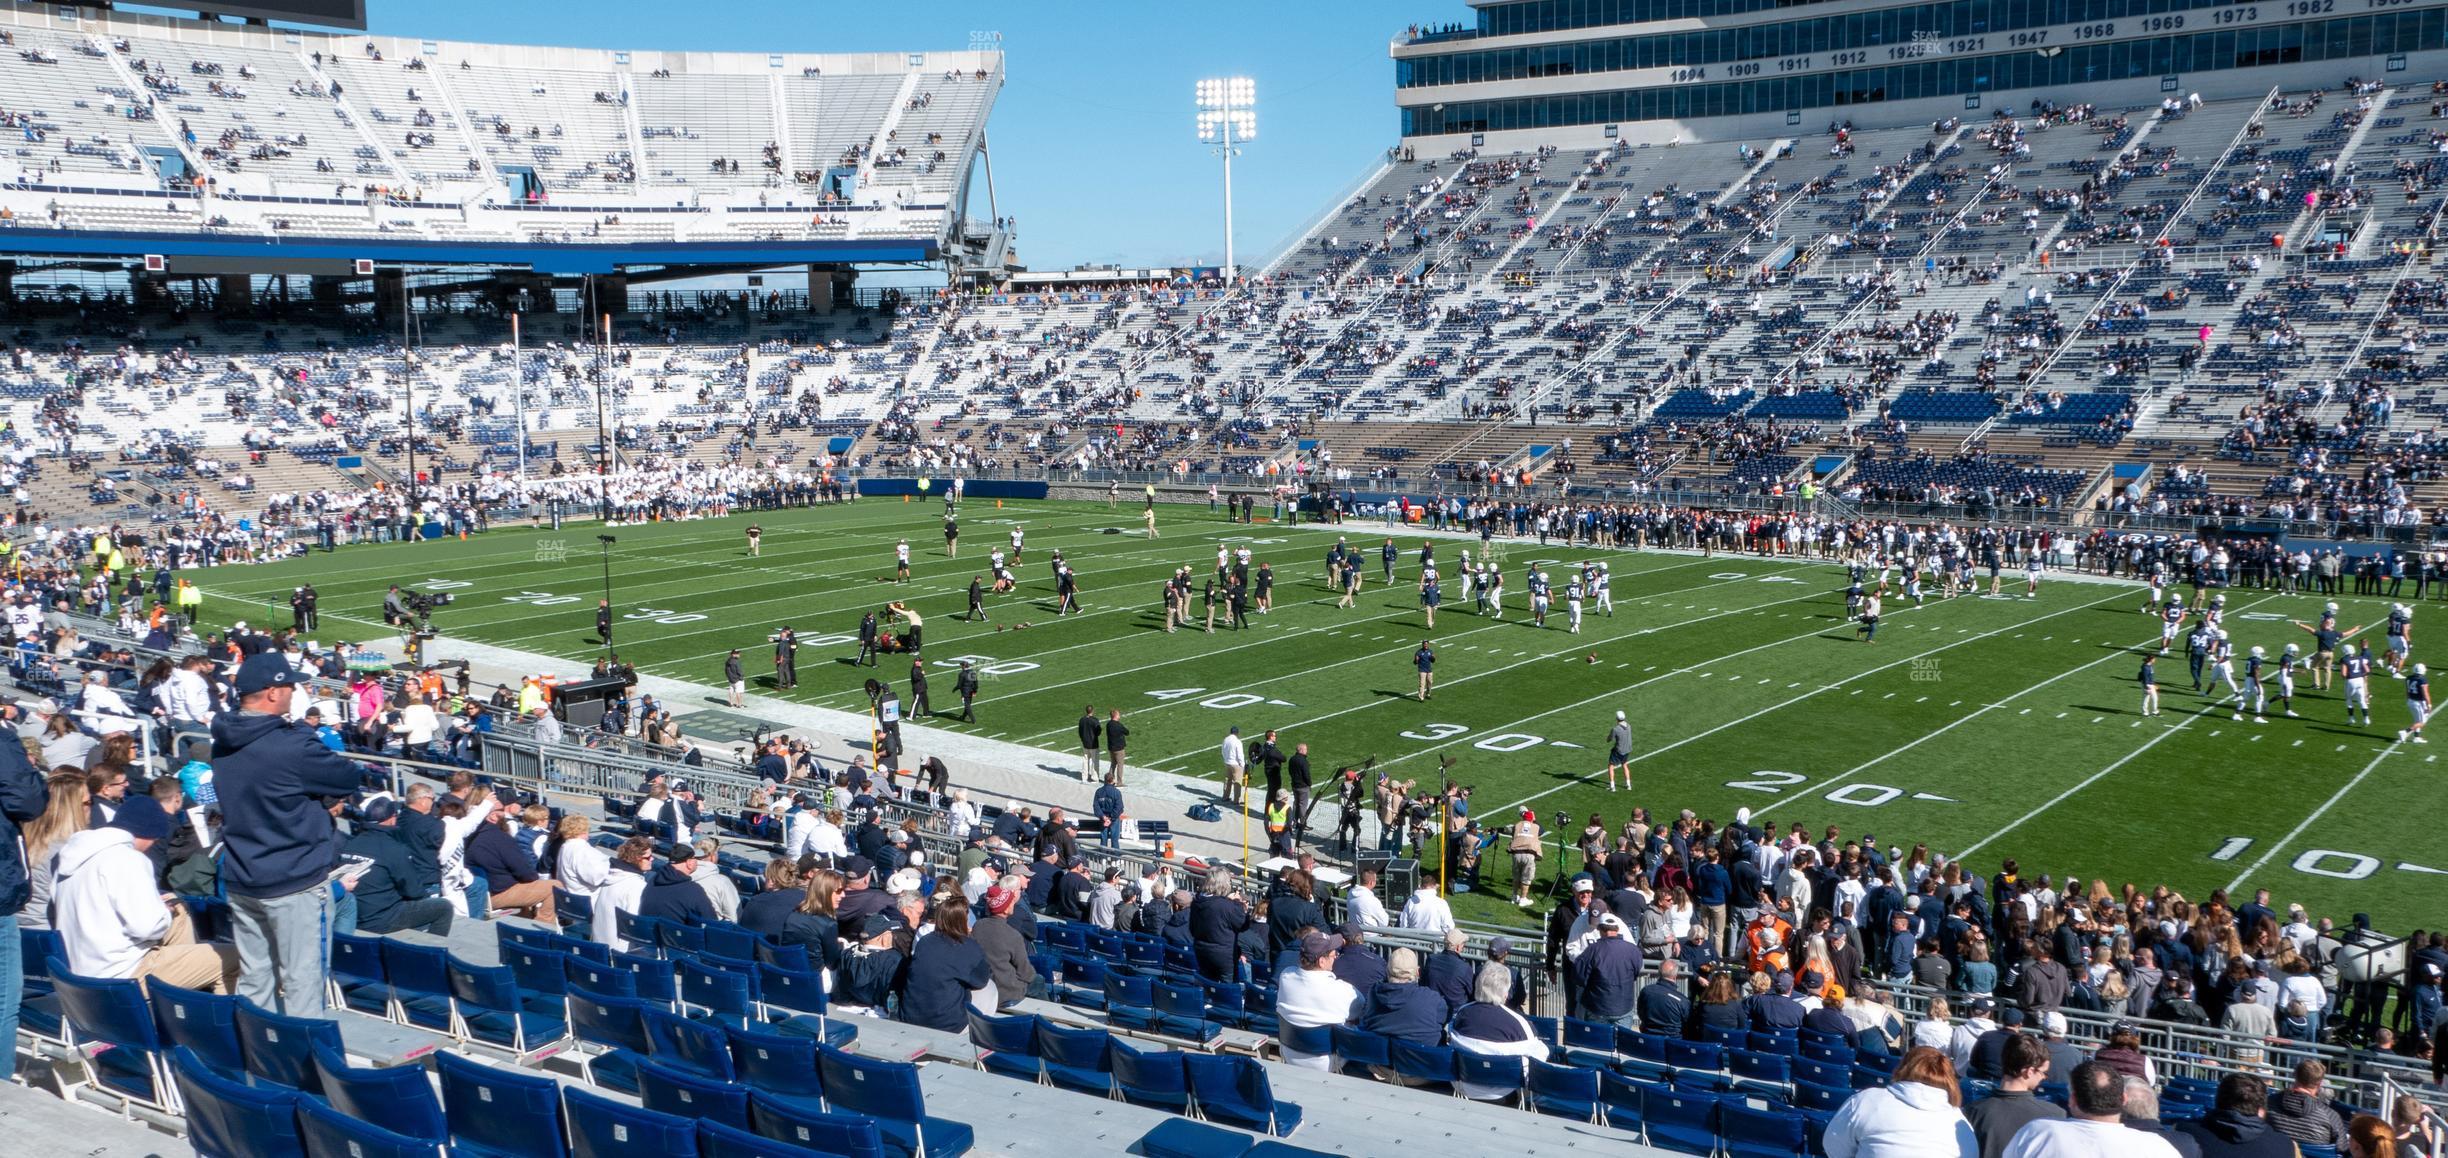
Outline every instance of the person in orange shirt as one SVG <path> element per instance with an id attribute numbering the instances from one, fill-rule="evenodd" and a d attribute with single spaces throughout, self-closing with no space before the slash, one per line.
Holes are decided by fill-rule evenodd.
<path id="1" fill-rule="evenodd" d="M 1744 933 L 1748 967 L 1752 971 L 1773 974 L 1790 968 L 1790 950 L 1793 928 L 1775 909 L 1764 909 Z"/>

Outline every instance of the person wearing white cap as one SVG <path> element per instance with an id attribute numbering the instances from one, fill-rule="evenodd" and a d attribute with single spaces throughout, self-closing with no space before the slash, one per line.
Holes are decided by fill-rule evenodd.
<path id="1" fill-rule="evenodd" d="M 1626 712 L 1618 709 L 1615 714 L 1615 723 L 1608 736 L 1609 753 L 1607 767 L 1608 784 L 1610 792 L 1618 790 L 1617 777 L 1620 771 L 1623 788 L 1629 788 L 1631 775 L 1629 767 L 1630 757 L 1631 735 Z"/>
<path id="2" fill-rule="evenodd" d="M 1612 912 L 1601 911 L 1595 920 L 1598 936 L 1573 960 L 1569 974 L 1579 1016 L 1586 1020 L 1612 1022 L 1638 1030 L 1637 1001 L 1643 957 L 1639 946 L 1626 937 L 1626 924 Z"/>

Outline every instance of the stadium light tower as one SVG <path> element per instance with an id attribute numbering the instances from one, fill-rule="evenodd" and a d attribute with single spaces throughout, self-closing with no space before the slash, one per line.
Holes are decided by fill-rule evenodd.
<path id="1" fill-rule="evenodd" d="M 1200 141 L 1211 145 L 1223 163 L 1225 278 L 1229 282 L 1237 270 L 1233 238 L 1232 159 L 1240 153 L 1239 145 L 1254 138 L 1256 130 L 1255 95 L 1254 81 L 1247 77 L 1209 78 L 1198 81 L 1195 90 L 1197 134 Z"/>

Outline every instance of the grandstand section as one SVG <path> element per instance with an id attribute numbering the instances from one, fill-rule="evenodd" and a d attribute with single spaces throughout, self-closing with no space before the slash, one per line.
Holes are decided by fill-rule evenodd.
<path id="1" fill-rule="evenodd" d="M 731 54 L 525 48 L 271 28 L 16 3 L 0 9 L 10 67 L 0 73 L 0 104 L 13 126 L 0 198 L 15 253 L 83 257 L 165 256 L 196 269 L 272 238 L 297 256 L 355 261 L 518 265 L 544 272 L 602 273 L 622 265 L 893 261 L 930 262 L 966 232 L 994 227 L 982 178 L 971 206 L 973 172 L 985 163 L 985 124 L 1004 78 L 1000 52 Z"/>
<path id="2" fill-rule="evenodd" d="M 987 166 L 1003 53 L 670 52 L 448 42 L 0 1 L 0 686 L 27 761 L 0 744 L 0 900 L 30 898 L 0 943 L 11 1138 L 99 1153 L 327 1154 L 870 1155 L 1722 1154 L 1769 1158 L 2004 1151 L 2000 1105 L 2092 1110 L 2104 1076 L 2136 1121 L 2192 1129 L 2264 1078 L 2302 1130 L 2445 1105 L 2439 760 L 2428 751 L 2430 621 L 2448 612 L 2447 0 L 1477 0 L 1466 24 L 1408 28 L 1391 47 L 1399 134 L 1279 249 L 1251 266 L 1022 269 Z M 1864 1107 L 1911 1099 L 1961 1145 L 1849 1146 Z M 262 735 L 320 780 L 265 825 Z M 128 918 L 99 922 L 83 855 L 107 842 Z M 253 875 L 275 838 L 315 859 L 273 899 Z M 383 871 L 321 885 L 340 833 Z M 295 0 L 323 28 L 363 22 L 354 0 Z"/>

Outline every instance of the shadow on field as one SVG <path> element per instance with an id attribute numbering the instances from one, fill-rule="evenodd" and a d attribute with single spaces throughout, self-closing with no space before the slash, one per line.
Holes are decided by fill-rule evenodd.
<path id="1" fill-rule="evenodd" d="M 1416 696 L 1416 690 L 1393 690 L 1378 688 L 1372 690 L 1372 694 L 1385 697 L 1403 699 L 1410 699 Z"/>

